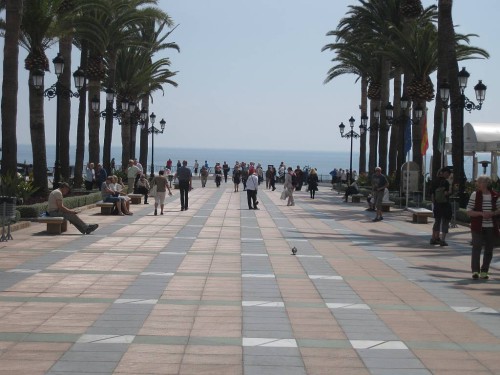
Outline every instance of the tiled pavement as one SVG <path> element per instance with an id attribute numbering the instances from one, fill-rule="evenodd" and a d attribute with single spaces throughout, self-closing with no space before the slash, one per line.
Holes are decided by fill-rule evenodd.
<path id="1" fill-rule="evenodd" d="M 280 192 L 259 191 L 260 211 L 247 210 L 245 192 L 235 193 L 229 183 L 217 189 L 210 182 L 207 188 L 196 187 L 191 194 L 189 211 L 181 212 L 177 194 L 167 200 L 165 216 L 152 216 L 152 205 L 133 206 L 134 217 L 100 216 L 97 209 L 86 210 L 80 215 L 87 221 L 100 223 L 99 231 L 83 237 L 72 226 L 65 235 L 48 236 L 40 223 L 13 233 L 13 241 L 0 243 L 0 374 L 243 374 L 247 375 L 344 374 L 500 374 L 500 256 L 495 254 L 491 281 L 470 280 L 468 229 L 463 227 L 450 230 L 449 247 L 431 247 L 428 243 L 432 224 L 411 224 L 409 214 L 397 209 L 387 214 L 383 222 L 371 223 L 372 214 L 364 210 L 364 204 L 343 203 L 338 195 L 324 186 L 313 201 L 303 192 L 296 193 L 296 206 L 288 207 L 279 198 Z M 296 256 L 290 255 L 293 245 L 299 250 Z"/>

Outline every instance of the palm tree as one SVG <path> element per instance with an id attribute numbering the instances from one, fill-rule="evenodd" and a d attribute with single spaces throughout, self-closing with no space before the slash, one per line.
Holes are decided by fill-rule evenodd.
<path id="1" fill-rule="evenodd" d="M 102 20 L 104 27 L 107 31 L 106 38 L 106 53 L 105 57 L 108 69 L 106 86 L 114 89 L 116 80 L 115 74 L 119 50 L 133 46 L 140 46 L 141 42 L 137 37 L 136 26 L 147 20 L 157 20 L 166 21 L 171 27 L 172 22 L 168 15 L 157 8 L 147 5 L 156 5 L 158 0 L 110 0 L 108 3 L 108 9 Z M 111 111 L 108 111 L 106 116 L 105 131 L 103 151 L 103 166 L 109 172 L 110 166 L 113 120 Z"/>
<path id="2" fill-rule="evenodd" d="M 180 52 L 179 46 L 173 42 L 165 42 L 170 35 L 178 26 L 173 27 L 169 32 L 163 33 L 165 29 L 169 24 L 166 20 L 160 23 L 156 29 L 156 24 L 152 19 L 144 23 L 139 29 L 140 37 L 149 51 L 150 57 L 149 63 L 152 64 L 152 57 L 155 53 L 169 49 L 174 49 Z M 148 132 L 146 131 L 149 119 L 146 119 L 144 127 L 140 133 L 140 147 L 139 160 L 142 165 L 147 165 L 148 147 Z M 141 101 L 141 107 L 149 113 L 149 101 L 151 94 L 150 90 L 146 89 L 147 96 L 146 94 Z M 135 145 L 135 129 L 132 129 L 132 144 Z M 166 82 L 174 86 L 178 86 L 173 82 Z M 155 83 L 151 82 L 153 87 L 155 87 Z"/>
<path id="3" fill-rule="evenodd" d="M 62 0 L 24 0 L 23 18 L 21 26 L 20 45 L 28 51 L 28 55 L 25 61 L 25 69 L 29 71 L 29 97 L 30 119 L 30 129 L 33 158 L 33 168 L 34 186 L 38 188 L 40 194 L 46 193 L 48 189 L 46 147 L 44 119 L 44 107 L 43 86 L 39 89 L 35 88 L 32 81 L 33 72 L 36 70 L 49 71 L 49 63 L 44 51 L 53 43 L 53 39 L 56 34 L 55 28 L 59 7 Z"/>
<path id="4" fill-rule="evenodd" d="M 118 97 L 129 98 L 135 103 L 140 101 L 144 104 L 144 100 L 148 98 L 154 91 L 159 90 L 163 91 L 163 84 L 178 85 L 170 79 L 177 73 L 169 71 L 170 62 L 167 57 L 151 63 L 151 57 L 141 49 L 137 48 L 130 48 L 120 50 L 117 62 L 116 77 L 116 85 L 118 89 Z M 135 136 L 137 125 L 139 118 L 139 111 L 137 107 L 134 112 L 123 114 L 121 123 L 122 131 L 122 166 L 126 166 L 129 159 L 133 157 L 133 147 L 135 147 Z"/>
<path id="5" fill-rule="evenodd" d="M 5 176 L 6 174 L 14 175 L 17 171 L 17 106 L 19 54 L 19 40 L 23 6 L 23 0 L 2 0 L 0 3 L 0 10 L 5 9 L 5 14 L 6 18 L 1 27 L 5 31 L 3 35 L 5 39 L 4 48 L 3 73 L 1 110 L 2 130 L 2 153 L 1 174 Z"/>

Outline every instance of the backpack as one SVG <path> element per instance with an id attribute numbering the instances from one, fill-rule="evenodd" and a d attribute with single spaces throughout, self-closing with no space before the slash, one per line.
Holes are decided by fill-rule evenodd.
<path id="1" fill-rule="evenodd" d="M 437 187 L 434 193 L 434 199 L 436 203 L 446 203 L 448 200 L 445 194 L 446 190 L 445 187 Z"/>

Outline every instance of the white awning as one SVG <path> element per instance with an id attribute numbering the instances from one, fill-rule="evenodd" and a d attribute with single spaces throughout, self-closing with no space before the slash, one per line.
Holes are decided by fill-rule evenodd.
<path id="1" fill-rule="evenodd" d="M 491 152 L 500 151 L 500 123 L 466 123 L 464 126 L 464 153 L 479 152 Z"/>

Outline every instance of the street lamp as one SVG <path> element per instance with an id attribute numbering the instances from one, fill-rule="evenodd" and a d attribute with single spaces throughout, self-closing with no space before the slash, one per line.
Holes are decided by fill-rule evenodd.
<path id="1" fill-rule="evenodd" d="M 163 118 L 160 122 L 160 129 L 156 128 L 154 125 L 156 118 L 154 112 L 149 116 L 151 125 L 149 128 L 146 128 L 145 120 L 147 119 L 147 112 L 145 109 L 141 110 L 142 129 L 152 135 L 151 161 L 150 173 L 152 179 L 154 176 L 154 134 L 163 134 L 165 128 L 166 122 Z"/>
<path id="2" fill-rule="evenodd" d="M 483 84 L 481 79 L 474 87 L 477 102 L 477 104 L 473 102 L 465 96 L 465 89 L 467 86 L 467 82 L 470 75 L 466 70 L 464 66 L 458 74 L 458 81 L 460 92 L 460 96 L 458 102 L 452 102 L 448 103 L 450 96 L 450 86 L 446 79 L 441 83 L 439 91 L 443 106 L 445 109 L 454 108 L 460 108 L 461 112 L 460 116 L 461 120 L 461 128 L 462 130 L 464 125 L 465 109 L 470 113 L 474 110 L 481 110 L 485 97 L 487 87 Z M 459 184 L 460 206 L 464 207 L 467 202 L 463 201 L 465 189 L 464 160 L 464 141 L 463 134 L 460 140 L 459 151 L 461 154 L 457 160 L 460 164 L 454 168 L 454 174 L 456 174 Z"/>
<path id="3" fill-rule="evenodd" d="M 352 116 L 349 120 L 350 128 L 351 130 L 345 133 L 345 126 L 342 122 L 339 126 L 340 133 L 342 138 L 346 138 L 350 139 L 350 162 L 349 183 L 349 187 L 352 183 L 352 165 L 353 143 L 353 139 L 358 138 L 363 134 L 366 129 L 366 123 L 367 119 L 366 114 L 362 119 L 362 123 L 359 128 L 360 130 L 360 135 L 353 130 L 354 126 L 355 120 Z M 362 124 L 364 120 L 365 124 Z"/>
<path id="4" fill-rule="evenodd" d="M 57 82 L 43 92 L 43 96 L 49 98 L 49 100 L 56 97 L 56 150 L 54 170 L 53 188 L 55 189 L 59 187 L 61 174 L 60 155 L 60 130 L 61 126 L 60 113 L 61 99 L 62 97 L 71 98 L 73 97 L 78 98 L 80 95 L 80 91 L 85 85 L 85 75 L 82 69 L 78 68 L 73 74 L 75 86 L 77 90 L 75 93 L 66 87 L 60 82 L 60 78 L 64 70 L 64 60 L 61 54 L 60 53 L 53 59 L 54 69 L 57 78 Z M 32 82 L 35 88 L 40 90 L 44 85 L 44 78 L 45 72 L 39 68 L 32 72 Z"/>

